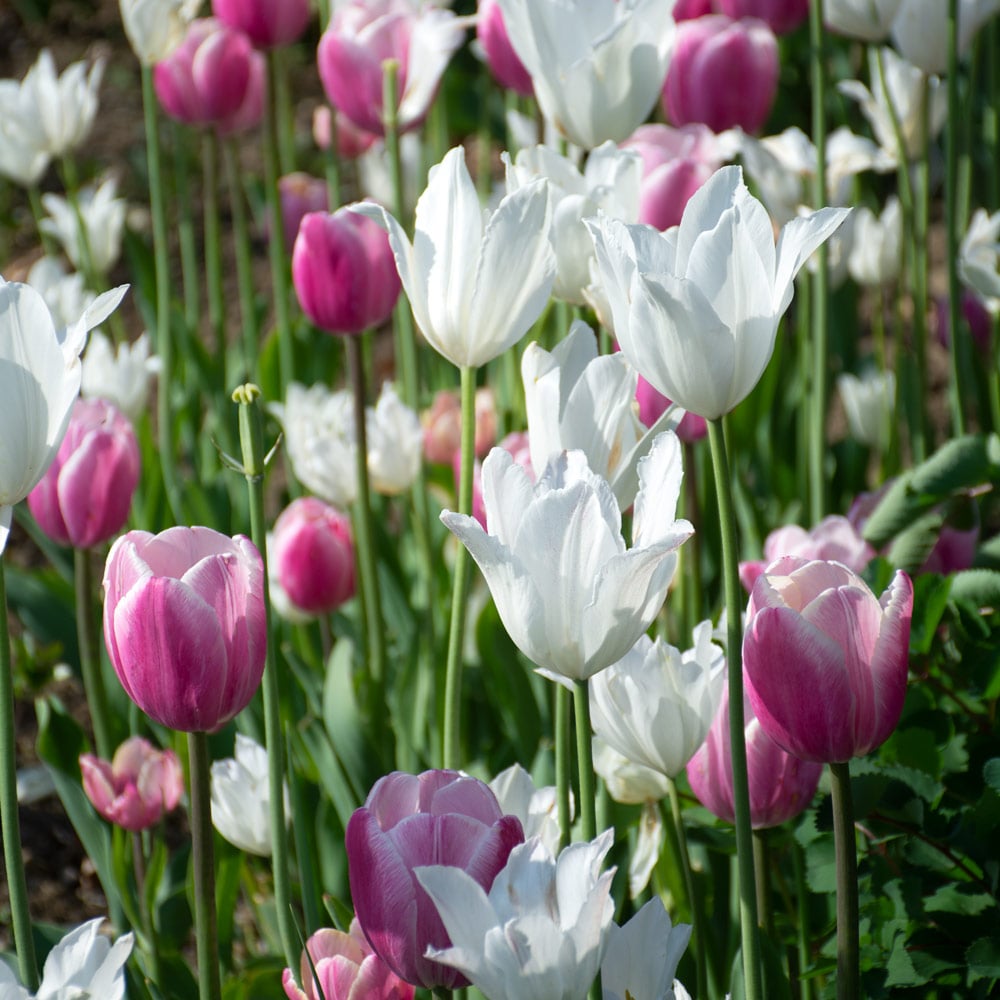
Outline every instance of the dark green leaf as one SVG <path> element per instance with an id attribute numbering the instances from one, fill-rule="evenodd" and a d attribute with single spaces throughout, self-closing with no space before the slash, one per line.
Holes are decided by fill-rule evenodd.
<path id="1" fill-rule="evenodd" d="M 972 569 L 956 573 L 952 578 L 951 595 L 954 599 L 967 601 L 979 607 L 997 607 L 1000 603 L 1000 571 L 985 569 Z"/>

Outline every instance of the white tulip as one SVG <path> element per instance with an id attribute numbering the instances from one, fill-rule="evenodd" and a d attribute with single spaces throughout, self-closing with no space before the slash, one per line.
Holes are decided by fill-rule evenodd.
<path id="1" fill-rule="evenodd" d="M 1000 311 L 1000 218 L 1000 212 L 990 215 L 983 209 L 978 209 L 973 215 L 967 232 L 960 246 L 958 269 L 961 281 L 979 295 L 987 309 L 994 313 Z"/>
<path id="2" fill-rule="evenodd" d="M 868 42 L 883 41 L 888 35 L 901 0 L 825 0 L 823 12 L 826 25 L 835 31 Z"/>
<path id="3" fill-rule="evenodd" d="M 707 419 L 715 419 L 735 408 L 757 384 L 773 353 L 778 324 L 792 297 L 795 275 L 814 251 L 846 219 L 848 209 L 828 208 L 791 220 L 784 228 L 775 248 L 771 221 L 763 205 L 748 193 L 739 167 L 722 167 L 692 196 L 684 211 L 680 225 L 661 233 L 647 226 L 630 226 L 602 218 L 588 222 L 597 251 L 598 269 L 610 302 L 616 334 L 625 357 L 656 389 L 686 409 Z"/>
<path id="4" fill-rule="evenodd" d="M 85 256 L 81 238 L 80 219 L 82 218 L 90 264 L 99 275 L 106 275 L 120 257 L 127 205 L 124 199 L 116 197 L 117 181 L 109 177 L 98 187 L 89 185 L 81 189 L 77 195 L 79 214 L 67 199 L 54 194 L 44 194 L 41 199 L 49 215 L 41 221 L 41 230 L 56 237 L 74 266 L 79 270 L 84 266 Z"/>
<path id="5" fill-rule="evenodd" d="M 402 402 L 391 383 L 385 383 L 374 410 L 368 408 L 366 423 L 369 473 L 373 490 L 383 495 L 392 496 L 409 489 L 417 476 L 423 456 L 423 430 L 418 414 Z"/>
<path id="6" fill-rule="evenodd" d="M 57 326 L 64 326 L 80 315 L 96 299 L 96 294 L 86 289 L 83 275 L 78 272 L 68 272 L 59 258 L 48 256 L 44 256 L 35 262 L 27 274 L 26 283 L 40 292 L 50 310 Z"/>
<path id="7" fill-rule="evenodd" d="M 613 923 L 609 929 L 606 949 L 601 968 L 602 992 L 603 1000 L 625 1000 L 630 997 L 646 1000 L 676 1000 L 673 985 L 677 966 L 688 944 L 692 929 L 690 925 L 673 926 L 660 897 L 653 897 L 623 927 Z"/>
<path id="8" fill-rule="evenodd" d="M 847 373 L 840 375 L 837 380 L 837 385 L 845 410 L 851 435 L 859 442 L 871 447 L 883 449 L 888 445 L 895 402 L 895 375 L 891 372 L 869 372 L 863 378 Z"/>
<path id="9" fill-rule="evenodd" d="M 621 142 L 646 120 L 661 94 L 674 34 L 672 0 L 499 0 L 510 42 L 533 79 L 536 100 L 544 114 L 571 143 L 590 150 L 607 141 Z"/>
<path id="10" fill-rule="evenodd" d="M 890 284 L 898 278 L 901 265 L 903 230 L 901 208 L 898 198 L 890 195 L 881 214 L 877 216 L 864 206 L 855 212 L 853 246 L 848 262 L 849 273 L 859 284 L 871 287 L 880 287 Z"/>
<path id="11" fill-rule="evenodd" d="M 905 59 L 928 74 L 945 74 L 948 64 L 948 3 L 944 0 L 901 0 L 891 30 L 893 44 Z M 981 26 L 1000 10 L 1000 0 L 958 0 L 958 52 L 960 60 L 969 51 L 975 34 Z"/>
<path id="12" fill-rule="evenodd" d="M 361 203 L 353 208 L 376 219 L 387 229 L 401 280 L 418 326 L 432 347 L 458 367 L 478 367 L 498 356 L 519 340 L 539 317 L 549 298 L 555 271 L 555 258 L 548 236 L 551 223 L 551 205 L 546 183 L 539 180 L 503 198 L 494 214 L 485 218 L 465 162 L 464 150 L 459 146 L 449 151 L 441 163 L 430 169 L 427 187 L 417 202 L 413 243 L 395 218 L 373 203 Z"/>
<path id="13" fill-rule="evenodd" d="M 91 335 L 84 355 L 81 392 L 87 398 L 102 398 L 111 402 L 135 424 L 147 408 L 150 381 L 160 370 L 160 358 L 150 355 L 149 336 L 144 332 L 133 343 L 122 343 L 115 347 L 103 333 L 95 330 Z"/>
<path id="14" fill-rule="evenodd" d="M 202 0 L 120 0 L 120 10 L 126 35 L 133 50 L 143 65 L 150 66 L 167 58 L 183 41 L 188 26 L 197 15 L 202 5 Z"/>
<path id="15" fill-rule="evenodd" d="M 665 431 L 639 465 L 640 488 L 635 504 L 632 548 L 627 550 L 621 534 L 621 514 L 608 483 L 590 470 L 582 451 L 565 452 L 547 465 L 535 484 L 504 448 L 494 448 L 483 463 L 482 486 L 489 534 L 474 518 L 443 510 L 441 520 L 467 547 L 485 576 L 501 619 L 512 639 L 542 675 L 572 688 L 572 681 L 586 679 L 623 657 L 659 612 L 676 568 L 676 551 L 694 530 L 687 521 L 673 519 L 681 482 L 680 447 L 675 435 Z"/>
<path id="16" fill-rule="evenodd" d="M 548 851 L 554 855 L 558 852 L 561 835 L 557 809 L 557 791 L 554 785 L 536 788 L 530 775 L 517 763 L 497 775 L 489 784 L 497 799 L 503 814 L 516 816 L 521 822 L 526 839 L 537 836 Z"/>
<path id="17" fill-rule="evenodd" d="M 270 856 L 272 849 L 269 821 L 269 779 L 267 750 L 250 738 L 237 732 L 235 739 L 234 757 L 213 762 L 211 768 L 211 810 L 212 822 L 219 834 L 240 850 L 260 856 Z"/>

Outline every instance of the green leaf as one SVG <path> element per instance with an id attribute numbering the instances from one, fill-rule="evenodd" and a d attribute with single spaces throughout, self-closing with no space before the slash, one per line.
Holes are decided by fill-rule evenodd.
<path id="1" fill-rule="evenodd" d="M 938 627 L 947 605 L 951 587 L 951 578 L 941 577 L 934 574 L 920 574 L 914 581 L 914 596 L 913 613 L 911 621 L 910 646 L 911 654 L 924 655 L 930 652 Z"/>
<path id="2" fill-rule="evenodd" d="M 988 979 L 995 980 L 1000 978 L 1000 941 L 994 938 L 982 937 L 973 943 L 966 952 L 966 959 L 971 980 L 974 982 L 979 979 Z"/>
<path id="3" fill-rule="evenodd" d="M 348 781 L 357 799 L 361 797 L 374 781 L 373 766 L 377 758 L 368 742 L 362 716 L 355 694 L 353 665 L 355 646 L 351 639 L 341 638 L 334 646 L 327 663 L 322 698 L 323 718 L 329 740 L 346 770 Z"/>
<path id="4" fill-rule="evenodd" d="M 924 907 L 928 912 L 941 912 L 969 916 L 975 916 L 990 908 L 997 905 L 996 899 L 988 893 L 971 891 L 962 886 L 951 884 L 940 887 L 935 893 L 925 900 Z"/>
<path id="5" fill-rule="evenodd" d="M 1000 571 L 985 569 L 971 569 L 956 573 L 952 578 L 951 595 L 954 599 L 967 601 L 980 608 L 989 606 L 996 607 L 1000 604 Z"/>
<path id="6" fill-rule="evenodd" d="M 996 478 L 1000 461 L 1000 440 L 995 434 L 985 435 L 968 435 L 950 440 L 914 469 L 911 484 L 915 492 L 939 498 L 961 489 L 980 485 Z"/>
<path id="7" fill-rule="evenodd" d="M 1000 756 L 987 761 L 983 769 L 983 774 L 984 780 L 988 787 L 998 794 L 1000 794 Z"/>
<path id="8" fill-rule="evenodd" d="M 918 499 L 909 487 L 912 474 L 905 473 L 894 481 L 866 522 L 863 531 L 864 538 L 876 549 L 880 549 L 898 533 L 911 523 L 920 506 Z"/>
<path id="9" fill-rule="evenodd" d="M 905 946 L 906 939 L 904 933 L 898 933 L 894 939 L 887 963 L 888 976 L 884 985 L 889 986 L 909 987 L 925 985 L 928 981 L 927 977 L 919 973 L 915 967 Z"/>
<path id="10" fill-rule="evenodd" d="M 887 555 L 888 560 L 896 567 L 911 573 L 916 571 L 926 560 L 938 540 L 943 522 L 943 517 L 940 513 L 932 511 L 918 518 L 896 535 Z"/>

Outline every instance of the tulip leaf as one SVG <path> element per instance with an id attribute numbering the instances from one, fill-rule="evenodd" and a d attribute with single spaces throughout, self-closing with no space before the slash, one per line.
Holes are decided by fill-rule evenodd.
<path id="1" fill-rule="evenodd" d="M 972 569 L 956 573 L 952 579 L 950 595 L 955 599 L 968 602 L 979 608 L 1000 606 L 1000 571 L 985 569 Z"/>
<path id="2" fill-rule="evenodd" d="M 324 731 L 318 726 L 312 725 L 296 731 L 292 735 L 291 742 L 297 753 L 305 756 L 312 764 L 313 775 L 311 780 L 317 779 L 331 799 L 344 829 L 353 812 L 362 803 L 351 787 L 341 763 L 338 759 Z"/>
<path id="3" fill-rule="evenodd" d="M 344 765 L 347 780 L 356 798 L 362 798 L 377 776 L 371 773 L 375 757 L 367 739 L 355 693 L 353 674 L 354 642 L 347 638 L 341 638 L 334 646 L 327 663 L 322 698 L 322 714 L 328 737 L 337 755 Z"/>

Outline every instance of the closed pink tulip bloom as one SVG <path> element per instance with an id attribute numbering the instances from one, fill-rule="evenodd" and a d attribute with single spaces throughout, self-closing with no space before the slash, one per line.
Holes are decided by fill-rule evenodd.
<path id="1" fill-rule="evenodd" d="M 85 794 L 99 814 L 106 820 L 130 831 L 139 831 L 155 825 L 165 814 L 177 807 L 183 792 L 183 776 L 178 756 L 171 750 L 159 751 L 143 737 L 132 737 L 119 746 L 110 763 L 89 754 L 82 754 L 79 760 Z"/>
<path id="2" fill-rule="evenodd" d="M 436 464 L 452 464 L 461 444 L 461 406 L 458 394 L 448 390 L 441 390 L 435 396 L 431 406 L 421 417 L 424 433 L 424 454 L 427 461 Z M 475 390 L 475 422 L 474 455 L 479 458 L 484 457 L 496 442 L 496 407 L 493 392 L 488 386 Z"/>
<path id="3" fill-rule="evenodd" d="M 173 527 L 157 535 L 142 531 L 131 531 L 117 540 L 108 555 L 104 578 L 104 636 L 112 665 L 127 694 L 149 717 L 172 730 L 214 732 L 247 706 L 262 678 L 266 649 L 263 561 L 250 540 L 242 536 L 231 538 L 206 527 Z"/>
<path id="4" fill-rule="evenodd" d="M 192 22 L 182 43 L 173 53 L 154 67 L 153 76 L 156 93 L 162 107 L 175 120 L 191 125 L 216 125 L 229 119 L 241 108 L 251 84 L 252 66 L 255 53 L 248 36 L 214 18 L 206 18 Z"/>
<path id="5" fill-rule="evenodd" d="M 717 12 L 717 0 L 676 0 L 672 13 L 673 20 L 678 23 L 682 21 L 695 19 L 713 13 Z"/>
<path id="6" fill-rule="evenodd" d="M 263 120 L 266 79 L 265 57 L 258 51 L 254 50 L 251 55 L 249 66 L 250 74 L 243 101 L 233 113 L 215 123 L 216 133 L 223 138 L 240 134 L 258 128 Z"/>
<path id="7" fill-rule="evenodd" d="M 272 48 L 286 45 L 299 39 L 305 31 L 311 15 L 308 0 L 212 0 L 212 8 L 215 16 L 230 26 L 245 32 L 255 46 L 262 48 Z"/>
<path id="8" fill-rule="evenodd" d="M 286 248 L 294 246 L 301 222 L 305 215 L 311 212 L 327 212 L 329 208 L 329 198 L 327 184 L 324 180 L 302 172 L 297 172 L 281 177 L 278 182 L 285 243 Z"/>
<path id="9" fill-rule="evenodd" d="M 671 400 L 653 387 L 641 374 L 638 379 L 636 393 L 640 421 L 647 427 L 651 427 L 671 404 Z M 694 443 L 707 437 L 707 423 L 705 419 L 693 413 L 686 411 L 675 431 L 681 442 Z"/>
<path id="10" fill-rule="evenodd" d="M 353 541 L 349 517 L 315 497 L 302 497 L 293 501 L 278 518 L 274 527 L 273 546 L 274 572 L 289 598 L 298 608 L 311 614 L 325 614 L 333 611 L 355 594 L 355 565 Z"/>
<path id="11" fill-rule="evenodd" d="M 855 756 L 864 756 L 882 744 L 898 724 L 905 696 L 913 589 L 909 576 L 899 570 L 881 598 L 877 598 L 860 577 L 840 563 L 786 557 L 770 565 L 757 579 L 749 602 L 743 648 L 746 689 L 760 725 L 782 748 L 802 759 L 823 762 L 844 762 Z"/>
<path id="12" fill-rule="evenodd" d="M 299 302 L 304 312 L 317 327 L 331 333 L 356 334 L 387 321 L 397 301 L 401 286 L 387 233 L 374 221 L 345 207 L 334 213 L 314 212 L 306 215 L 301 222 L 292 257 L 292 277 Z"/>
<path id="13" fill-rule="evenodd" d="M 284 969 L 282 984 L 288 1000 L 319 1000 L 321 994 L 325 1000 L 412 1000 L 415 992 L 414 987 L 400 980 L 373 951 L 355 919 L 351 924 L 349 933 L 328 929 L 319 930 L 309 938 L 301 959 L 300 978 L 304 988 L 299 988 L 295 983 L 290 969 Z M 322 993 L 317 990 L 317 979 Z"/>
<path id="14" fill-rule="evenodd" d="M 486 61 L 492 75 L 501 86 L 522 96 L 529 97 L 533 95 L 533 83 L 530 75 L 511 45 L 507 32 L 501 9 L 497 0 L 480 0 L 478 7 L 477 38 L 485 55 Z"/>
<path id="15" fill-rule="evenodd" d="M 779 825 L 801 813 L 811 802 L 816 792 L 823 768 L 823 764 L 800 759 L 786 752 L 773 741 L 761 727 L 747 698 L 744 702 L 745 735 L 751 822 L 753 829 L 763 829 Z M 734 812 L 728 692 L 724 691 L 721 703 L 705 742 L 688 763 L 687 774 L 691 789 L 700 802 L 716 816 L 729 823 L 734 823 Z"/>
<path id="16" fill-rule="evenodd" d="M 794 30 L 807 19 L 809 11 L 809 0 L 715 0 L 717 8 L 720 12 L 732 18 L 756 17 L 766 22 L 773 32 L 778 35 L 786 34 Z"/>
<path id="17" fill-rule="evenodd" d="M 777 43 L 773 33 L 765 23 L 753 18 L 733 20 L 723 15 L 712 15 L 678 24 L 673 55 L 664 86 L 664 108 L 671 122 L 678 126 L 701 122 L 716 132 L 737 126 L 750 133 L 757 132 L 767 122 L 776 92 L 779 70 Z"/>
<path id="18" fill-rule="evenodd" d="M 441 948 L 451 945 L 434 903 L 416 880 L 414 868 L 431 865 L 459 866 L 488 893 L 497 874 L 502 870 L 513 847 L 525 840 L 519 819 L 503 815 L 494 793 L 482 781 L 453 771 L 432 769 L 417 776 L 395 772 L 378 780 L 362 808 L 355 811 L 347 825 L 346 840 L 351 891 L 359 924 L 377 955 L 402 979 L 416 986 L 456 988 L 469 984 L 456 969 L 424 957 L 429 946 Z"/>
<path id="19" fill-rule="evenodd" d="M 128 419 L 110 402 L 95 398 L 77 400 L 74 404 L 67 432 L 53 462 L 26 499 L 32 514 L 46 535 L 58 543 L 84 549 L 107 541 L 122 529 L 127 519 L 140 471 L 140 455 L 134 432 Z"/>

